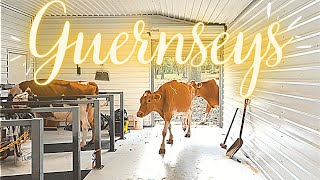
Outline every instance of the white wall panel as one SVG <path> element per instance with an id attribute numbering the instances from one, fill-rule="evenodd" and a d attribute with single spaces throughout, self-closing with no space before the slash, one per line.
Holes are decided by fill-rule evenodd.
<path id="1" fill-rule="evenodd" d="M 9 64 L 9 53 L 20 54 L 27 57 L 26 70 L 33 66 L 30 62 L 28 48 L 29 32 L 31 25 L 31 18 L 19 13 L 19 11 L 14 11 L 1 6 L 1 79 L 0 83 L 4 84 L 8 83 L 9 72 L 12 77 L 15 73 L 14 71 L 10 72 L 8 68 Z M 31 77 L 31 74 L 28 74 L 27 77 Z M 11 67 L 12 71 L 16 67 Z M 17 65 L 20 63 L 14 63 Z"/>
<path id="2" fill-rule="evenodd" d="M 270 179 L 318 179 L 320 175 L 320 101 L 319 97 L 320 87 L 320 63 L 319 59 L 320 53 L 320 0 L 304 0 L 300 1 L 290 0 L 272 0 L 268 1 L 258 0 L 250 5 L 234 22 L 227 26 L 231 39 L 225 47 L 225 58 L 233 49 L 238 32 L 244 32 L 244 52 L 247 52 L 255 34 L 261 32 L 266 42 L 263 47 L 265 48 L 268 41 L 266 30 L 272 22 L 279 21 L 281 34 L 276 38 L 281 44 L 293 36 L 294 40 L 284 49 L 284 55 L 280 64 L 273 68 L 269 68 L 264 65 L 261 66 L 258 82 L 247 111 L 246 121 L 244 127 L 244 141 L 243 150 L 257 165 L 264 174 Z M 228 128 L 236 107 L 243 107 L 243 100 L 239 95 L 240 84 L 245 74 L 253 61 L 252 55 L 243 65 L 235 65 L 232 58 L 224 67 L 224 89 L 223 111 L 224 129 Z M 238 138 L 239 126 L 242 113 L 238 113 L 237 122 L 231 133 L 233 139 Z M 292 30 L 288 30 L 288 26 L 301 15 L 301 18 Z M 271 1 L 271 17 L 267 18 L 267 5 Z M 265 65 L 265 60 L 261 63 Z"/>

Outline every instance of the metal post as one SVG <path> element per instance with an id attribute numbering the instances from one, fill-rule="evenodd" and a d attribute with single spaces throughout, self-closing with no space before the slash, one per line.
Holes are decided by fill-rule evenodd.
<path id="1" fill-rule="evenodd" d="M 219 74 L 220 72 L 219 77 L 219 127 L 222 128 L 223 126 L 223 106 L 224 100 L 223 102 L 224 98 L 223 96 L 224 94 L 223 95 L 224 87 L 224 70 L 223 65 L 220 65 L 219 68 Z"/>
<path id="2" fill-rule="evenodd" d="M 31 122 L 31 129 L 32 149 L 32 179 L 35 180 L 42 180 L 44 179 L 43 166 L 43 156 L 44 152 L 43 135 L 44 124 L 42 118 L 34 118 Z"/>
<path id="3" fill-rule="evenodd" d="M 72 128 L 73 140 L 72 144 L 73 154 L 73 180 L 80 180 L 81 178 L 81 173 L 80 154 L 80 145 L 79 140 L 80 136 L 80 111 L 79 106 L 72 108 Z"/>
<path id="4" fill-rule="evenodd" d="M 100 105 L 99 100 L 94 100 L 94 127 L 95 132 L 94 133 L 95 139 L 94 144 L 95 142 L 95 169 L 100 169 L 102 168 L 101 159 L 101 124 L 100 109 Z"/>
<path id="5" fill-rule="evenodd" d="M 120 109 L 121 113 L 120 118 L 120 139 L 124 139 L 124 121 L 125 123 L 124 118 L 124 101 L 123 92 L 120 92 Z"/>
<path id="6" fill-rule="evenodd" d="M 111 121 L 109 126 L 110 128 L 110 150 L 108 151 L 113 152 L 115 151 L 115 122 L 114 105 L 114 96 L 112 95 L 109 96 L 110 104 L 110 113 Z"/>
<path id="7" fill-rule="evenodd" d="M 154 92 L 155 90 L 155 61 L 152 61 L 151 64 L 151 70 L 150 79 L 151 77 L 150 86 L 151 92 Z M 155 114 L 153 111 L 151 114 L 151 122 L 150 124 L 152 127 L 155 126 Z M 155 43 L 154 39 L 153 41 L 152 39 L 150 43 L 151 44 L 150 53 L 153 54 L 153 43 Z"/>

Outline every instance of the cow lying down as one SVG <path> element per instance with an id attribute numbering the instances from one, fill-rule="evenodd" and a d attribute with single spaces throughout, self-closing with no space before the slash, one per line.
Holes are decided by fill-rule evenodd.
<path id="1" fill-rule="evenodd" d="M 156 92 L 152 92 L 148 90 L 143 94 L 140 100 L 140 107 L 137 113 L 137 117 L 143 117 L 147 115 L 153 111 L 158 112 L 160 116 L 164 119 L 165 123 L 164 128 L 162 133 L 163 137 L 159 152 L 159 154 L 165 154 L 165 139 L 168 128 L 170 133 L 169 140 L 167 141 L 168 145 L 173 143 L 173 136 L 171 130 L 171 120 L 176 113 L 181 113 L 181 112 L 185 113 L 186 120 L 183 120 L 183 130 L 186 130 L 186 126 L 185 122 L 187 122 L 188 128 L 187 133 L 185 137 L 190 137 L 191 133 L 190 131 L 191 127 L 191 118 L 192 112 L 191 110 L 192 100 L 195 94 L 195 89 L 191 85 L 173 80 L 162 85 Z"/>
<path id="2" fill-rule="evenodd" d="M 33 81 L 26 81 L 19 84 L 13 87 L 9 92 L 9 96 L 13 96 L 13 101 L 27 101 L 30 94 L 33 94 L 37 96 L 61 96 L 66 95 L 64 96 L 79 95 L 98 95 L 98 87 L 96 83 L 92 82 L 75 81 L 53 80 L 50 84 L 43 86 L 38 85 Z M 94 143 L 94 109 L 92 104 L 79 104 L 80 110 L 80 118 L 82 130 L 82 136 L 81 147 L 83 149 L 86 144 L 87 133 L 91 125 L 92 131 L 92 138 L 91 142 Z M 45 119 L 48 120 L 68 122 L 72 122 L 72 116 L 70 112 L 54 112 L 52 113 L 43 113 L 39 114 Z M 68 107 L 70 105 L 63 105 L 64 107 Z"/>

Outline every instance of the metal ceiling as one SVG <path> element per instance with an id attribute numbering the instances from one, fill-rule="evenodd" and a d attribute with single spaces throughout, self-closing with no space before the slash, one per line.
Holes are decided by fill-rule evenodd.
<path id="1" fill-rule="evenodd" d="M 67 10 L 66 14 L 63 13 L 61 6 L 56 4 L 46 12 L 46 16 L 119 16 L 142 15 L 159 15 L 192 22 L 199 22 L 201 21 L 208 24 L 214 23 L 229 24 L 254 0 L 241 0 L 241 4 L 239 0 L 61 0 L 66 4 Z M 48 2 L 51 0 L 1 0 L 1 6 L 18 11 L 30 17 L 35 16 L 39 9 Z"/>

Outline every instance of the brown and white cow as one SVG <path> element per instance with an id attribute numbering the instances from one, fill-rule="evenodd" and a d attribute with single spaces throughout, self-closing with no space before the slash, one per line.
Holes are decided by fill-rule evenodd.
<path id="1" fill-rule="evenodd" d="M 43 86 L 36 84 L 33 79 L 30 81 L 25 81 L 13 87 L 9 92 L 9 96 L 16 97 L 15 99 L 19 98 L 19 96 L 15 96 L 27 91 L 35 95 L 48 97 L 53 96 L 66 96 L 89 95 L 98 95 L 98 88 L 97 84 L 93 82 L 77 81 L 53 80 L 50 84 Z M 86 105 L 84 104 L 80 104 L 80 118 L 82 130 L 82 136 L 81 147 L 83 148 L 86 144 L 87 133 L 90 125 L 92 129 L 92 138 L 91 142 L 94 142 L 94 120 L 93 115 L 94 110 L 91 104 Z M 62 113 L 54 112 L 49 116 L 44 118 L 48 120 L 63 121 L 67 121 L 67 122 L 72 120 L 70 113 Z"/>
<path id="2" fill-rule="evenodd" d="M 217 107 L 219 104 L 219 88 L 214 79 L 203 82 L 196 83 L 195 81 L 191 81 L 190 83 L 195 89 L 195 96 L 199 96 L 203 98 L 207 101 L 207 104 L 205 116 L 202 122 L 203 123 L 207 121 L 208 115 L 211 109 Z"/>
<path id="3" fill-rule="evenodd" d="M 147 90 L 142 96 L 140 100 L 140 107 L 137 113 L 137 117 L 143 117 L 147 115 L 153 111 L 158 112 L 160 116 L 164 119 L 165 123 L 164 128 L 162 133 L 163 137 L 159 152 L 159 154 L 165 154 L 165 139 L 168 128 L 170 135 L 167 144 L 173 144 L 173 137 L 171 129 L 171 120 L 176 113 L 184 112 L 186 115 L 188 123 L 188 129 L 186 137 L 190 137 L 191 133 L 190 131 L 191 125 L 191 117 L 192 113 L 191 109 L 192 101 L 195 92 L 193 87 L 188 84 L 182 82 L 178 82 L 174 80 L 164 84 L 156 91 L 152 93 L 151 91 Z"/>

